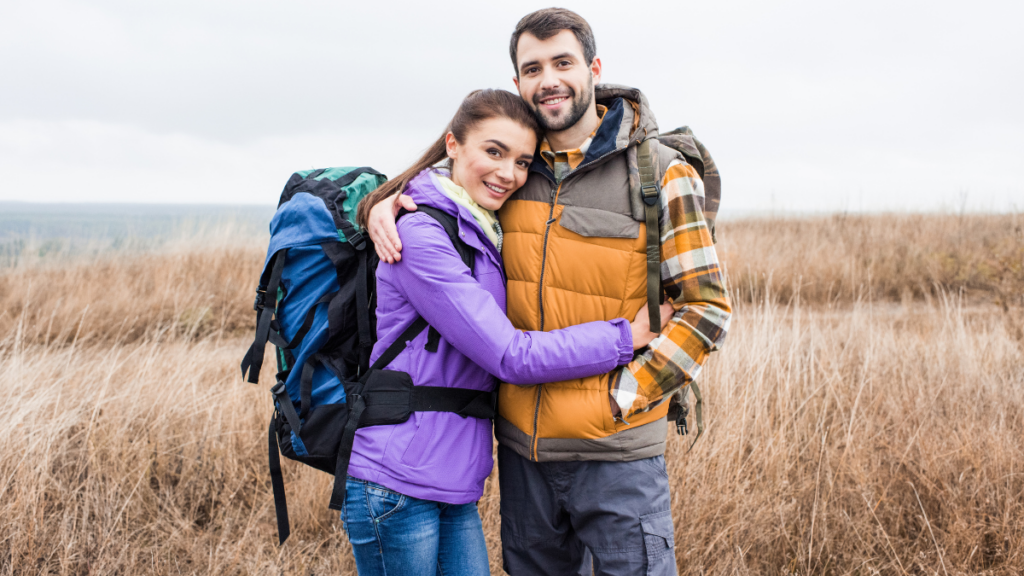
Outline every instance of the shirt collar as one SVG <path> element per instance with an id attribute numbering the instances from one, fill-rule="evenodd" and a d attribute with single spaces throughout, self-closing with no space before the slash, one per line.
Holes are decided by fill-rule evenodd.
<path id="1" fill-rule="evenodd" d="M 584 142 L 577 149 L 562 151 L 553 151 L 546 136 L 540 144 L 540 154 L 555 175 L 556 181 L 560 181 L 565 174 L 579 166 L 582 162 L 597 132 L 600 128 L 607 109 L 604 105 L 597 104 L 596 109 L 599 120 L 597 125 Z"/>

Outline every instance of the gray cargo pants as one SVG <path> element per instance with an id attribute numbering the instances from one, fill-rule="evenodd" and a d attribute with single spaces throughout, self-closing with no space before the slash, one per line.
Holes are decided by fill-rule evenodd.
<path id="1" fill-rule="evenodd" d="M 504 570 L 513 576 L 589 574 L 588 557 L 592 556 L 594 576 L 677 575 L 674 551 L 674 541 L 667 473 L 663 455 L 629 462 L 592 461 L 574 462 L 531 462 L 504 446 L 498 445 L 501 525 Z"/>

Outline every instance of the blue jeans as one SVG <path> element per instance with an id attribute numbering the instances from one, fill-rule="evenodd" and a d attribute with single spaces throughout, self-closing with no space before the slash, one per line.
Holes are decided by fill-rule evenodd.
<path id="1" fill-rule="evenodd" d="M 456 505 L 414 498 L 393 491 L 374 483 L 349 477 L 346 484 L 347 493 L 342 519 L 351 544 L 360 576 L 406 575 L 411 576 L 476 576 L 489 574 L 489 564 L 481 520 L 475 503 Z"/>

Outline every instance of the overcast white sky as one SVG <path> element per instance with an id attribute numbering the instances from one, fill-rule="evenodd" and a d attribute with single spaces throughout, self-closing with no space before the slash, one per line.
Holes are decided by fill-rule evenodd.
<path id="1" fill-rule="evenodd" d="M 246 0 L 100 1 L 8 0 L 0 4 L 0 199 L 57 202 L 151 202 L 274 203 L 291 171 L 337 165 L 369 165 L 395 175 L 438 136 L 466 92 L 483 87 L 514 89 L 507 40 L 520 16 L 550 4 L 535 2 L 336 2 Z M 771 210 L 958 210 L 1018 211 L 1024 210 L 1024 33 L 1024 2 L 736 1 L 649 0 L 641 2 L 563 2 L 592 23 L 606 81 L 637 86 L 647 94 L 663 131 L 688 123 L 713 152 L 724 178 L 723 214 Z"/>

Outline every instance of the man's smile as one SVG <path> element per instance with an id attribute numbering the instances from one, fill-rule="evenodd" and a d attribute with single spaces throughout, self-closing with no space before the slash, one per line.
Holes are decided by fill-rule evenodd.
<path id="1" fill-rule="evenodd" d="M 564 93 L 549 94 L 537 97 L 535 102 L 547 109 L 552 110 L 559 108 L 563 103 L 569 101 L 573 95 L 571 91 L 570 92 Z"/>

